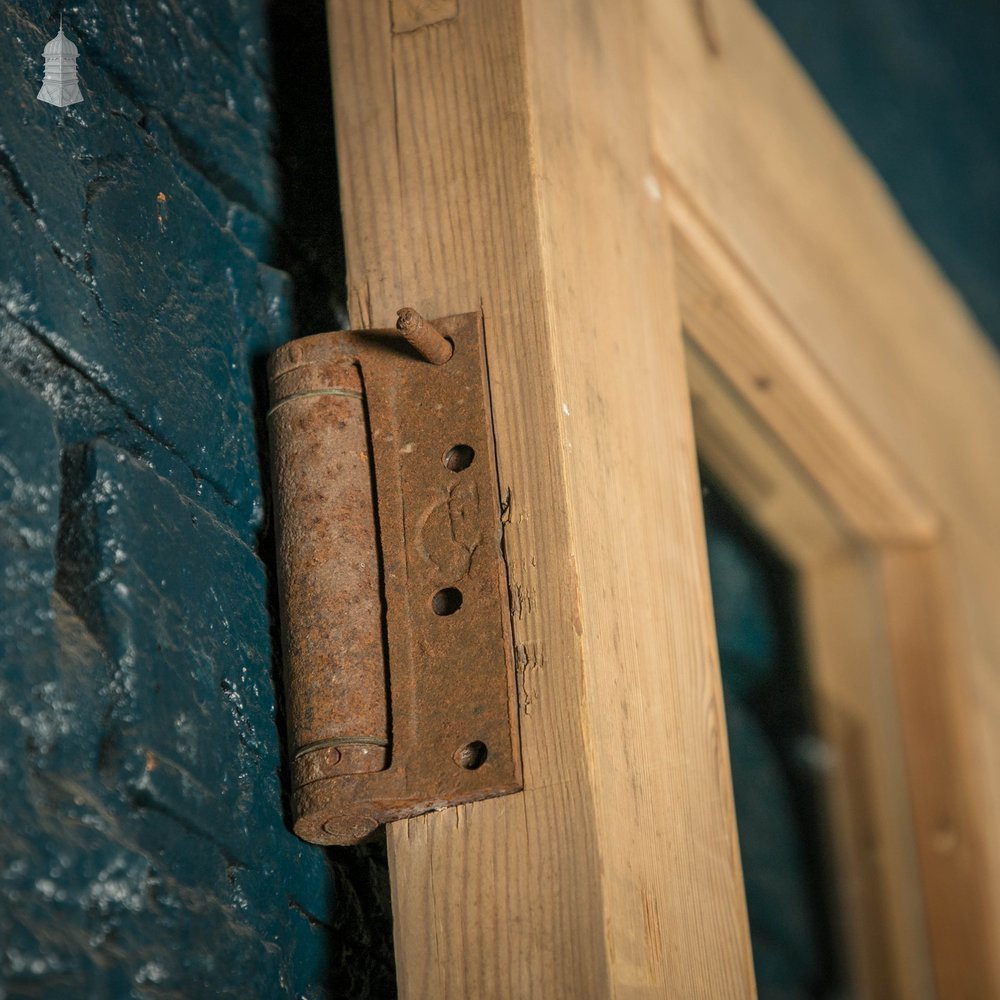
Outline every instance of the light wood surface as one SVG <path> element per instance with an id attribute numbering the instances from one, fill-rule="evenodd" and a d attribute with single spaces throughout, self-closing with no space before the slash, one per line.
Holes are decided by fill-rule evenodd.
<path id="1" fill-rule="evenodd" d="M 836 864 L 835 873 L 852 981 L 857 996 L 872 1000 L 931 1000 L 935 995 L 928 932 L 902 736 L 883 607 L 872 551 L 847 543 L 837 557 L 798 568 L 805 654 L 820 733 L 825 745 L 824 761 Z"/>
<path id="2" fill-rule="evenodd" d="M 689 315 L 687 366 L 698 454 L 747 517 L 789 563 L 798 567 L 818 565 L 837 556 L 845 545 L 849 530 L 841 515 L 817 485 L 807 477 L 788 448 L 748 404 L 700 348 L 703 327 Z"/>
<path id="3" fill-rule="evenodd" d="M 1000 836 L 1000 739 L 1000 481 L 991 434 L 1000 423 L 1000 367 L 973 322 L 899 217 L 884 190 L 753 5 L 745 0 L 608 4 L 593 0 L 392 0 L 329 0 L 338 140 L 352 323 L 385 326 L 404 303 L 431 315 L 482 308 L 487 332 L 502 492 L 511 499 L 505 542 L 510 564 L 526 785 L 525 794 L 414 820 L 389 830 L 399 975 L 403 997 L 733 997 L 753 994 L 679 325 L 675 275 L 691 315 L 718 316 L 717 330 L 754 328 L 771 374 L 763 377 L 732 332 L 700 348 L 814 484 L 839 528 L 885 555 L 887 642 L 902 683 L 922 677 L 921 701 L 900 703 L 904 741 L 948 742 L 932 780 L 956 786 L 945 818 L 916 806 L 914 818 L 924 889 L 951 895 L 940 916 L 927 915 L 939 998 L 995 996 L 1000 945 Z M 947 582 L 948 625 L 914 648 L 907 623 L 935 621 L 943 603 L 896 585 L 928 575 Z M 926 712 L 942 661 L 947 672 L 945 712 Z M 886 989 L 906 991 L 904 941 L 896 959 Z M 916 802 L 925 777 L 907 762 Z"/>
<path id="4" fill-rule="evenodd" d="M 660 163 L 675 192 L 692 205 L 770 301 L 775 303 L 805 348 L 936 509 L 952 544 L 957 605 L 969 641 L 959 675 L 959 701 L 977 759 L 972 793 L 983 802 L 988 829 L 1000 832 L 1000 615 L 995 607 L 1000 588 L 1000 470 L 993 431 L 1000 425 L 1000 368 L 995 354 L 955 294 L 905 224 L 882 185 L 753 4 L 739 0 L 711 0 L 712 40 L 690 4 L 650 4 L 650 45 L 656 52 L 650 83 L 654 139 Z M 1000 834 L 986 844 L 983 878 L 993 902 L 994 956 L 1000 956 Z"/>
<path id="5" fill-rule="evenodd" d="M 988 822 L 976 785 L 985 775 L 971 742 L 968 631 L 953 582 L 961 567 L 946 529 L 947 521 L 894 452 L 856 414 L 852 386 L 836 384 L 717 235 L 676 194 L 672 205 L 681 313 L 689 341 L 689 367 L 699 451 L 741 503 L 746 513 L 799 570 L 808 657 L 821 730 L 839 764 L 830 771 L 828 784 L 842 889 L 842 906 L 857 985 L 865 998 L 990 997 L 996 995 Z"/>
<path id="6" fill-rule="evenodd" d="M 330 7 L 338 143 L 352 323 L 384 325 L 405 302 L 429 316 L 481 307 L 487 333 L 502 493 L 511 497 L 506 532 L 521 690 L 525 793 L 396 824 L 389 832 L 400 995 L 413 998 L 747 997 L 753 988 L 682 346 L 673 288 L 669 228 L 649 146 L 642 21 L 601 2 L 465 2 L 452 17 L 394 35 L 387 4 L 333 0 Z"/>
<path id="7" fill-rule="evenodd" d="M 757 379 L 776 385 L 789 368 L 788 355 L 797 358 L 796 383 L 823 383 L 822 374 L 798 356 L 794 341 L 761 336 L 755 326 L 732 314 L 736 306 L 754 313 L 753 293 L 743 288 L 735 301 L 725 291 L 724 274 L 713 277 L 704 261 L 679 261 L 681 301 L 692 306 L 682 311 L 688 338 L 688 369 L 699 455 L 745 514 L 795 569 L 807 680 L 820 742 L 812 749 L 825 786 L 837 912 L 835 916 L 855 995 L 866 1000 L 932 1000 L 935 991 L 918 853 L 882 581 L 878 571 L 879 538 L 886 529 L 901 543 L 906 534 L 883 518 L 863 519 L 875 534 L 867 538 L 857 532 L 857 496 L 880 494 L 889 509 L 907 513 L 919 542 L 931 517 L 904 484 L 886 477 L 890 464 L 874 442 L 855 432 L 856 448 L 843 448 L 842 429 L 851 414 L 832 391 L 791 395 L 777 418 L 765 419 L 756 407 L 761 394 Z M 754 371 L 755 380 L 740 393 L 702 351 L 732 341 L 737 373 Z M 831 459 L 808 472 L 795 455 L 805 425 L 815 450 Z M 937 742 L 955 742 L 955 716 L 946 715 L 933 729 Z M 978 893 L 976 882 L 953 883 L 950 899 Z M 941 792 L 922 782 L 914 788 L 921 804 Z M 940 694 L 933 677 L 922 677 L 922 688 L 929 700 Z M 920 683 L 900 667 L 902 684 Z M 703 298 L 707 280 L 713 290 L 710 300 Z M 690 285 L 685 275 L 697 273 L 699 279 Z M 908 649 L 895 650 L 905 660 Z"/>
<path id="8" fill-rule="evenodd" d="M 706 36 L 704 19 L 685 4 L 650 4 L 650 44 L 657 54 L 651 72 L 654 142 L 664 179 L 671 183 L 678 227 L 692 217 L 721 243 L 849 406 L 853 415 L 891 457 L 891 463 L 934 510 L 951 562 L 952 626 L 963 640 L 960 658 L 950 666 L 950 729 L 960 728 L 970 747 L 965 773 L 953 776 L 983 816 L 975 866 L 978 901 L 969 912 L 984 914 L 978 936 L 966 937 L 959 923 L 937 924 L 939 960 L 970 967 L 966 979 L 951 974 L 937 984 L 941 996 L 998 996 L 997 958 L 1000 954 L 1000 756 L 1000 619 L 995 607 L 1000 585 L 1000 480 L 992 429 L 1000 425 L 1000 366 L 991 347 L 899 215 L 883 187 L 771 29 L 749 2 L 711 2 L 711 37 Z"/>
<path id="9" fill-rule="evenodd" d="M 938 531 L 937 519 L 889 448 L 856 413 L 849 388 L 836 387 L 779 312 L 730 255 L 723 240 L 716 239 L 686 200 L 676 196 L 670 204 L 675 228 L 678 284 L 682 315 L 699 348 L 747 403 L 744 407 L 778 434 L 783 446 L 807 476 L 817 483 L 852 532 L 874 541 L 933 539 Z M 729 430 L 738 434 L 735 420 Z"/>
<path id="10" fill-rule="evenodd" d="M 996 997 L 1000 991 L 989 961 L 994 955 L 996 935 L 988 883 L 984 880 L 988 847 L 996 841 L 986 825 L 974 779 L 985 777 L 968 763 L 975 759 L 970 753 L 964 671 L 968 667 L 961 616 L 955 597 L 954 555 L 946 538 L 932 546 L 890 547 L 882 551 L 880 560 L 888 624 L 910 783 L 919 793 L 912 796 L 931 943 L 936 968 L 939 997 Z"/>

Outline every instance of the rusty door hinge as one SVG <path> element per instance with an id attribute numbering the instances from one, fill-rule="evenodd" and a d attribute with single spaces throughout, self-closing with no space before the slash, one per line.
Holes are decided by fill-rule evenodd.
<path id="1" fill-rule="evenodd" d="M 269 426 L 294 830 L 302 838 L 320 844 L 353 844 L 381 823 L 452 805 L 520 790 L 521 773 L 506 571 L 501 549 L 501 521 L 482 324 L 478 313 L 450 316 L 429 324 L 411 310 L 401 310 L 397 330 L 346 331 L 306 337 L 283 346 L 271 357 Z"/>

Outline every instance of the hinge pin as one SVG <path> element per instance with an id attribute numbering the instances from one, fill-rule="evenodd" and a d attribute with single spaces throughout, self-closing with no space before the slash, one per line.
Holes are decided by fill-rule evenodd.
<path id="1" fill-rule="evenodd" d="M 431 323 L 426 320 L 415 310 L 408 306 L 398 310 L 397 329 L 414 349 L 426 360 L 435 365 L 440 365 L 451 359 L 454 349 L 452 343 L 439 332 Z"/>

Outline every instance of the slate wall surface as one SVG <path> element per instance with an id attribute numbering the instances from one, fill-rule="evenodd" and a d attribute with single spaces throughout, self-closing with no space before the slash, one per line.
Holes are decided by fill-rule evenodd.
<path id="1" fill-rule="evenodd" d="M 305 846 L 288 833 L 284 811 L 269 552 L 262 488 L 262 359 L 294 332 L 314 332 L 339 311 L 327 285 L 337 271 L 337 223 L 328 221 L 331 195 L 303 196 L 295 167 L 306 150 L 335 190 L 321 1 L 268 5 L 262 0 L 95 2 L 59 5 L 29 0 L 0 7 L 0 845 L 0 998 L 380 997 L 393 994 L 385 862 L 378 846 L 337 854 Z M 56 31 L 61 6 L 68 35 L 79 45 L 84 102 L 64 110 L 38 102 L 43 45 Z M 318 110 L 327 120 L 303 129 L 302 116 Z"/>

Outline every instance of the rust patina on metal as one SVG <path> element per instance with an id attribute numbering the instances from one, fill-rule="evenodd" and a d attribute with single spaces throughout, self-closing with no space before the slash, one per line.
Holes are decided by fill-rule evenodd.
<path id="1" fill-rule="evenodd" d="M 272 470 L 294 829 L 305 840 L 322 844 L 353 844 L 383 823 L 451 805 L 519 791 L 521 775 L 506 573 L 501 548 L 501 522 L 481 318 L 475 312 L 429 322 L 404 308 L 397 330 L 346 331 L 303 338 L 277 350 L 270 361 Z"/>

